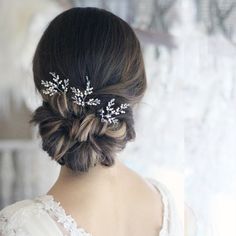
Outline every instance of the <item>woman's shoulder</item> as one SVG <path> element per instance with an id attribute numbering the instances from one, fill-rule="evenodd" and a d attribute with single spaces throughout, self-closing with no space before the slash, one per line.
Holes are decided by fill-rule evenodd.
<path id="1" fill-rule="evenodd" d="M 4 218 L 9 219 L 13 217 L 13 216 L 15 217 L 19 215 L 20 214 L 27 214 L 27 212 L 32 212 L 28 210 L 30 209 L 28 208 L 33 209 L 31 208 L 35 205 L 33 200 L 27 199 L 25 200 L 19 201 L 7 206 L 0 211 L 0 221 L 3 221 Z"/>
<path id="2" fill-rule="evenodd" d="M 173 235 L 178 236 L 183 235 L 183 229 L 178 212 L 177 211 L 175 200 L 172 193 L 168 187 L 163 183 L 155 179 L 150 178 L 146 178 L 146 181 L 150 184 L 160 193 L 162 201 L 163 208 L 162 227 L 160 234 L 160 236 L 171 236 Z"/>
<path id="3" fill-rule="evenodd" d="M 16 235 L 21 233 L 23 224 L 24 226 L 24 221 L 29 218 L 29 215 L 31 215 L 34 204 L 32 200 L 22 200 L 8 206 L 4 208 L 0 211 L 0 234 L 3 235 Z"/>
<path id="4" fill-rule="evenodd" d="M 28 199 L 16 202 L 4 208 L 0 212 L 0 235 L 4 236 L 9 235 L 7 236 L 20 235 L 24 236 L 31 235 L 39 235 L 37 233 L 39 225 L 43 225 L 45 226 L 51 222 L 50 227 L 54 228 L 53 226 L 53 222 L 50 217 L 42 206 L 40 202 L 36 200 L 37 198 L 33 199 Z M 46 232 L 45 236 L 48 232 L 47 227 L 45 227 Z M 43 236 L 42 232 L 39 234 Z"/>

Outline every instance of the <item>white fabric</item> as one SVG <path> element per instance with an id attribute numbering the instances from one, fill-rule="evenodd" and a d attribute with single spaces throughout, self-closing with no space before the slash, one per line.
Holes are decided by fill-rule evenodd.
<path id="1" fill-rule="evenodd" d="M 55 201 L 51 195 L 44 195 L 31 200 L 25 200 L 17 202 L 7 207 L 0 211 L 0 236 L 27 236 L 31 235 L 36 236 L 92 236 L 83 229 L 78 227 L 74 219 L 70 215 L 66 215 L 65 211 L 60 205 L 60 203 Z M 163 224 L 159 236 L 182 236 L 181 229 L 176 212 L 173 200 L 168 190 L 160 183 L 152 179 L 147 179 L 161 194 L 164 208 L 163 213 Z"/>
<path id="2" fill-rule="evenodd" d="M 147 179 L 161 194 L 162 198 L 162 202 L 164 207 L 163 218 L 163 223 L 162 228 L 159 234 L 159 236 L 183 236 L 183 228 L 179 217 L 176 208 L 174 200 L 170 192 L 166 186 L 158 181 L 153 179 Z"/>

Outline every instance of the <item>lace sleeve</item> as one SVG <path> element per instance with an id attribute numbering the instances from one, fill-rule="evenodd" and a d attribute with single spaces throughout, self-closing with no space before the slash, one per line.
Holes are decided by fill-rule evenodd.
<path id="1" fill-rule="evenodd" d="M 3 209 L 0 213 L 0 236 L 46 236 L 44 235 L 62 236 L 63 234 L 57 226 L 53 219 L 42 209 L 41 204 L 38 204 L 31 200 L 24 200 L 11 205 Z"/>
<path id="2" fill-rule="evenodd" d="M 23 205 L 27 203 L 26 201 L 22 201 L 21 203 L 16 203 L 3 209 L 4 210 L 0 211 L 0 235 L 3 236 L 16 236 L 14 235 L 21 236 L 27 236 L 29 235 L 22 226 L 23 226 L 24 217 L 22 217 L 19 215 L 20 209 L 21 206 L 22 208 L 22 203 L 24 204 Z"/>

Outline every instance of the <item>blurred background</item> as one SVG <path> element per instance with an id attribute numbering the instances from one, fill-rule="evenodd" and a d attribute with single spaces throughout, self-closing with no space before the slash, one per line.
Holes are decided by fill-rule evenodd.
<path id="1" fill-rule="evenodd" d="M 104 8 L 118 15 L 129 23 L 135 30 L 143 49 L 148 81 L 148 90 L 143 100 L 135 111 L 137 137 L 135 142 L 130 143 L 119 156 L 127 165 L 146 177 L 155 178 L 166 185 L 171 191 L 175 200 L 180 217 L 184 222 L 184 201 L 186 206 L 185 217 L 185 230 L 192 236 L 215 236 L 236 235 L 236 91 L 236 0 L 92 0 L 53 0 L 0 0 L 0 209 L 9 204 L 22 199 L 34 197 L 46 193 L 57 177 L 59 168 L 41 149 L 41 144 L 35 128 L 29 127 L 30 114 L 42 103 L 34 88 L 31 69 L 33 53 L 40 37 L 50 21 L 59 13 L 69 8 L 77 6 L 85 7 L 90 6 Z"/>

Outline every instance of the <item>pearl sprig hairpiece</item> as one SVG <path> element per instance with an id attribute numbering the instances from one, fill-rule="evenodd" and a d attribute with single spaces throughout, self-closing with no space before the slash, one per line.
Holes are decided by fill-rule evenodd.
<path id="1" fill-rule="evenodd" d="M 49 73 L 52 77 L 52 81 L 47 81 L 41 80 L 41 85 L 45 86 L 42 92 L 47 95 L 52 96 L 57 93 L 61 93 L 66 94 L 68 91 L 69 83 L 69 79 L 62 80 L 61 81 L 59 76 L 58 74 L 57 76 L 55 72 L 49 72 Z M 79 89 L 74 87 L 70 87 L 71 90 L 73 94 L 72 99 L 76 104 L 83 107 L 87 105 L 90 106 L 96 106 L 101 103 L 100 99 L 96 98 L 91 98 L 87 100 L 86 101 L 87 96 L 92 94 L 93 92 L 93 87 L 90 86 L 90 82 L 88 78 L 88 76 L 86 76 L 86 88 L 83 92 Z M 101 122 L 107 122 L 110 124 L 117 124 L 118 122 L 117 116 L 121 114 L 124 114 L 126 112 L 124 110 L 128 108 L 129 104 L 125 103 L 120 105 L 120 106 L 115 109 L 113 106 L 115 105 L 115 98 L 112 98 L 108 103 L 106 107 L 99 110 L 101 119 Z"/>
<path id="2" fill-rule="evenodd" d="M 101 122 L 105 122 L 117 124 L 118 122 L 118 118 L 117 120 L 116 116 L 124 113 L 126 112 L 124 110 L 130 105 L 126 103 L 125 104 L 121 104 L 119 108 L 118 106 L 115 110 L 114 108 L 114 104 L 115 98 L 114 98 L 109 101 L 107 107 L 106 105 L 105 112 L 103 108 L 101 109 L 100 110 Z"/>
<path id="3" fill-rule="evenodd" d="M 87 102 L 86 99 L 87 95 L 89 95 L 93 93 L 93 87 L 90 87 L 90 81 L 88 80 L 88 76 L 86 76 L 86 82 L 87 80 L 86 89 L 84 92 L 80 91 L 80 89 L 73 87 L 71 87 L 71 89 L 74 94 L 74 96 L 72 98 L 77 105 L 85 106 L 86 105 L 96 106 L 96 105 L 100 104 L 100 101 L 97 97 L 96 99 L 92 98 L 90 98 Z"/>
<path id="4" fill-rule="evenodd" d="M 68 91 L 69 79 L 64 80 L 60 80 L 59 75 L 57 75 L 53 72 L 49 72 L 50 76 L 51 74 L 53 78 L 53 82 L 51 81 L 47 81 L 41 80 L 41 84 L 45 87 L 45 89 L 41 91 L 45 94 L 52 96 L 56 93 L 60 92 L 62 93 L 66 93 Z"/>

